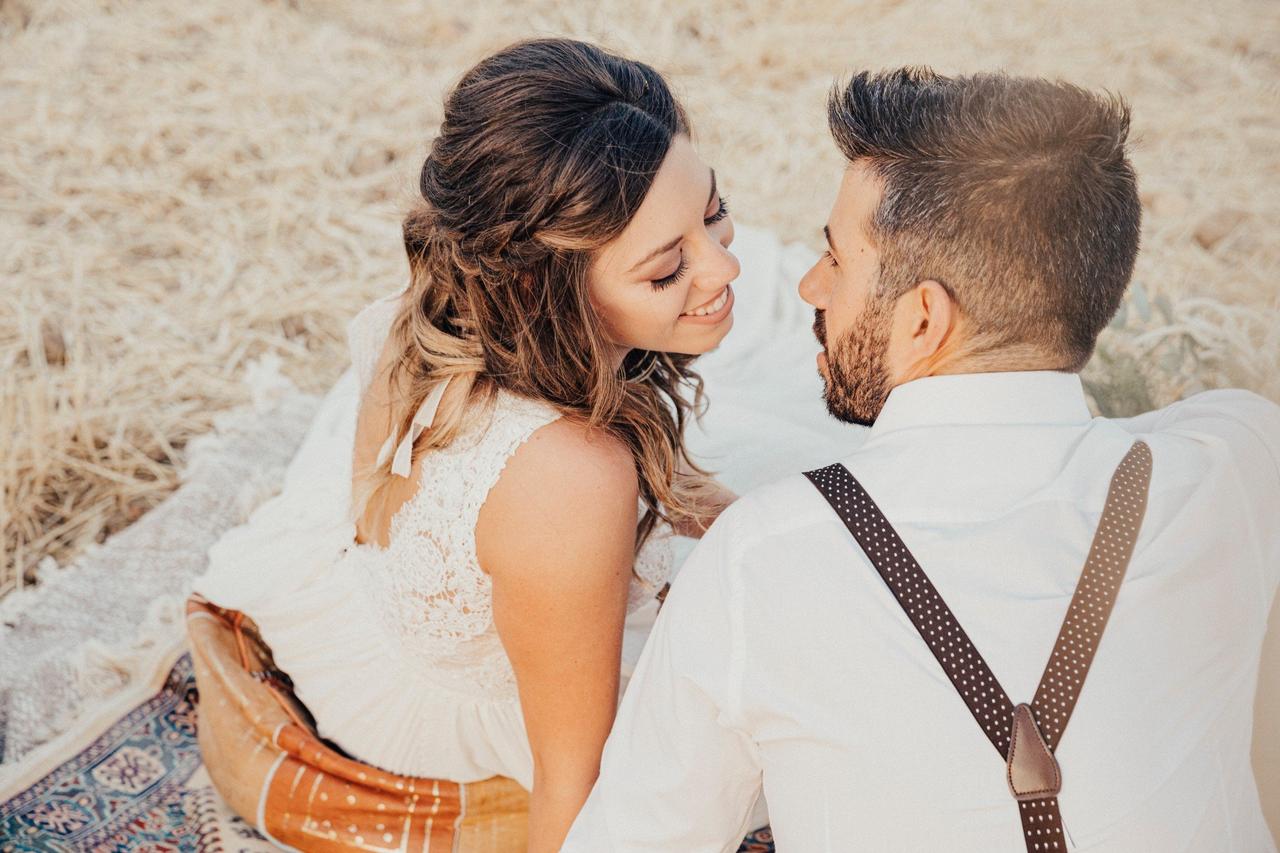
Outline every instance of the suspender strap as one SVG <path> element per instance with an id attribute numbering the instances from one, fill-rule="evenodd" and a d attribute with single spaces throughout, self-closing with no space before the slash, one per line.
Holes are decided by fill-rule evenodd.
<path id="1" fill-rule="evenodd" d="M 805 474 L 829 502 L 867 556 L 934 655 L 982 729 L 1006 763 L 1008 783 L 1019 805 L 1027 851 L 1066 850 L 1057 800 L 1062 775 L 1053 754 L 1072 713 L 1131 558 L 1146 507 L 1152 464 L 1150 448 L 1141 440 L 1132 446 L 1113 476 L 1097 532 L 1047 666 L 1031 704 L 1014 705 L 928 577 L 866 491 L 843 465 L 836 464 Z"/>
<path id="2" fill-rule="evenodd" d="M 1131 559 L 1146 510 L 1153 457 L 1148 445 L 1139 441 L 1129 450 L 1113 476 L 1106 501 L 1091 548 L 1045 670 L 1031 704 L 1040 730 L 1050 750 L 1055 750 L 1075 706 Z"/>

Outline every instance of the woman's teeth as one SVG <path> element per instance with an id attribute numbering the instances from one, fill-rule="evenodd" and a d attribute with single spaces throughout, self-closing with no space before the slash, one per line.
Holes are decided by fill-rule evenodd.
<path id="1" fill-rule="evenodd" d="M 723 308 L 728 299 L 728 288 L 725 288 L 717 298 L 712 302 L 691 311 L 685 313 L 680 316 L 704 316 L 709 314 L 713 314 Z"/>

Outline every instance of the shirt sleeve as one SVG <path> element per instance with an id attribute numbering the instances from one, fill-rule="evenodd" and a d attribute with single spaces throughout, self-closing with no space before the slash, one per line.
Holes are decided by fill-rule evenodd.
<path id="1" fill-rule="evenodd" d="M 1280 536 L 1274 532 L 1276 519 L 1280 517 L 1280 406 L 1252 392 L 1236 389 L 1222 389 L 1202 392 L 1157 411 L 1117 421 L 1131 432 L 1172 433 L 1215 444 L 1225 455 L 1225 462 L 1233 468 L 1246 528 L 1258 537 L 1263 560 L 1262 594 L 1267 598 L 1263 605 L 1267 610 L 1280 582 Z"/>
<path id="2" fill-rule="evenodd" d="M 755 743 L 735 723 L 735 706 L 743 672 L 740 570 L 742 534 L 735 503 L 720 516 L 696 546 L 674 582 L 628 686 L 602 756 L 601 774 L 561 849 L 570 853 L 681 851 L 688 853 L 734 853 L 742 842 L 762 782 Z"/>

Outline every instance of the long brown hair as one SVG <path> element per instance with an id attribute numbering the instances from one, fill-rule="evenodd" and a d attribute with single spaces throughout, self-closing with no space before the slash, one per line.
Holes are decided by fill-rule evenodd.
<path id="1" fill-rule="evenodd" d="M 637 530 L 637 549 L 660 518 L 671 523 L 686 515 L 709 482 L 685 452 L 683 427 L 704 405 L 701 378 L 689 368 L 693 356 L 632 350 L 618 372 L 613 369 L 610 345 L 588 296 L 587 275 L 593 253 L 622 232 L 647 194 L 675 136 L 690 129 L 683 110 L 655 69 L 582 42 L 560 38 L 521 41 L 481 61 L 464 75 L 445 100 L 444 120 L 421 171 L 421 199 L 406 217 L 402 230 L 410 267 L 410 291 L 390 329 L 396 356 L 389 370 L 391 421 L 404 436 L 416 411 L 436 382 L 451 379 L 433 424 L 415 440 L 414 455 L 447 445 L 460 430 L 468 406 L 490 404 L 498 389 L 549 403 L 565 416 L 611 433 L 632 451 L 644 508 Z M 357 471 L 356 507 L 372 505 L 392 480 L 390 460 Z M 698 476 L 675 477 L 680 461 Z"/>

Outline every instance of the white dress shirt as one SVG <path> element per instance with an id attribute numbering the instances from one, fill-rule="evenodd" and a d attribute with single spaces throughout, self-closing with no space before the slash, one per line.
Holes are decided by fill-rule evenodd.
<path id="1" fill-rule="evenodd" d="M 1248 391 L 1211 391 L 1133 419 L 1092 418 L 1076 374 L 1034 372 L 930 377 L 896 387 L 867 439 L 841 459 L 883 509 L 1014 702 L 1031 701 L 1084 563 L 1115 467 L 1138 436 L 1150 445 L 1155 459 L 1149 506 L 1130 568 L 1057 754 L 1064 778 L 1059 806 L 1072 849 L 1104 851 L 1276 851 L 1263 817 L 1250 762 L 1252 712 L 1262 639 L 1280 571 L 1280 408 Z M 682 567 L 631 681 L 603 755 L 601 774 L 563 849 L 572 853 L 736 850 L 762 787 L 779 851 L 1024 851 L 1018 810 L 1005 781 L 1004 764 L 898 603 L 819 492 L 799 473 L 746 494 L 723 513 Z"/>

